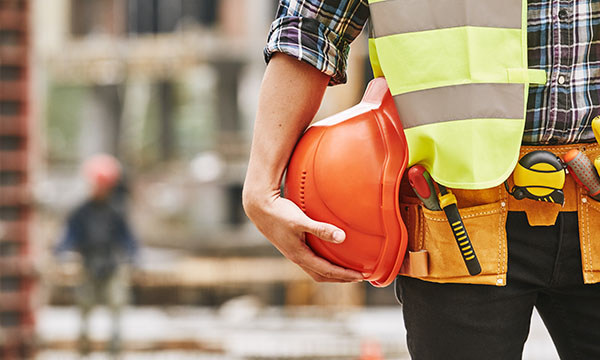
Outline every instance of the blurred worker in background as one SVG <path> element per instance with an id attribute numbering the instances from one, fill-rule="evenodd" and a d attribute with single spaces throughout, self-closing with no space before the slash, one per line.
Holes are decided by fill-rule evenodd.
<path id="1" fill-rule="evenodd" d="M 128 298 L 128 268 L 126 264 L 132 262 L 137 252 L 137 244 L 127 223 L 124 212 L 114 201 L 113 191 L 117 185 L 122 174 L 119 162 L 113 156 L 101 154 L 93 157 L 86 161 L 83 168 L 85 176 L 91 187 L 91 195 L 71 213 L 67 221 L 64 236 L 56 249 L 57 254 L 70 250 L 78 252 L 83 260 L 82 282 L 76 290 L 76 300 L 81 312 L 82 320 L 79 343 L 79 351 L 84 354 L 90 352 L 90 343 L 88 333 L 88 321 L 90 312 L 95 304 L 103 303 L 109 306 L 112 315 L 113 327 L 110 348 L 111 353 L 117 353 L 120 348 L 120 313 Z"/>

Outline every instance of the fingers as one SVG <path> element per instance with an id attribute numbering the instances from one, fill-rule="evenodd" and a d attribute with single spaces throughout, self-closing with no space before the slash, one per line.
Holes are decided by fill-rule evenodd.
<path id="1" fill-rule="evenodd" d="M 313 254 L 305 263 L 305 266 L 309 268 L 307 273 L 313 272 L 318 276 L 313 276 L 313 280 L 320 282 L 359 282 L 364 280 L 363 275 L 359 272 L 334 265 L 323 259 Z"/>
<path id="2" fill-rule="evenodd" d="M 364 277 L 360 272 L 348 269 L 335 265 L 316 255 L 307 246 L 303 244 L 303 249 L 296 251 L 294 255 L 288 255 L 287 257 L 302 268 L 306 272 L 316 281 L 321 282 L 354 282 L 363 281 Z"/>
<path id="3" fill-rule="evenodd" d="M 296 263 L 316 281 L 321 282 L 352 282 L 363 281 L 364 277 L 360 272 L 348 269 L 335 265 L 324 259 L 316 255 L 306 244 L 303 240 L 304 233 L 309 233 L 323 240 L 337 244 L 341 243 L 345 240 L 346 236 L 345 232 L 332 224 L 316 221 L 310 218 L 298 209 L 299 217 L 296 217 L 295 226 L 296 233 L 295 236 L 299 236 L 298 241 L 293 242 L 297 245 L 292 248 L 287 249 L 291 251 L 286 256 Z"/>
<path id="4" fill-rule="evenodd" d="M 254 211 L 252 219 L 257 227 L 274 246 L 278 248 L 283 255 L 298 265 L 316 281 L 323 282 L 353 282 L 365 280 L 360 272 L 344 268 L 333 264 L 315 254 L 304 241 L 305 233 L 309 233 L 323 240 L 338 244 L 344 241 L 346 236 L 342 230 L 333 225 L 313 220 L 292 202 L 283 198 L 277 198 L 274 202 L 264 202 L 271 205 L 267 207 L 263 206 L 262 211 Z"/>
<path id="5" fill-rule="evenodd" d="M 314 281 L 322 283 L 328 282 L 326 283 L 347 283 L 360 282 L 358 281 L 347 280 L 337 279 L 333 279 L 324 277 L 317 273 L 313 272 L 309 270 L 303 269 Z"/>
<path id="6" fill-rule="evenodd" d="M 300 226 L 302 231 L 310 233 L 316 236 L 320 239 L 326 241 L 338 244 L 344 242 L 346 235 L 344 231 L 331 224 L 315 221 L 307 217 L 306 217 L 304 222 Z"/>

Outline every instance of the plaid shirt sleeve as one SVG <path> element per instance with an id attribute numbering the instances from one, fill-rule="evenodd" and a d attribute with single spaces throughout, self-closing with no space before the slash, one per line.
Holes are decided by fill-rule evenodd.
<path id="1" fill-rule="evenodd" d="M 271 26 L 264 52 L 265 60 L 267 64 L 275 52 L 285 53 L 309 64 L 331 77 L 330 85 L 346 83 L 346 68 L 349 45 L 360 33 L 369 15 L 367 0 L 281 0 L 279 6 L 276 19 Z"/>

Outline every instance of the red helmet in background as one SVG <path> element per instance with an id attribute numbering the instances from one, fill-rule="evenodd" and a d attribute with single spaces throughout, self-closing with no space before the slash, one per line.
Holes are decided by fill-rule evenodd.
<path id="1" fill-rule="evenodd" d="M 114 187 L 117 183 L 121 175 L 121 166 L 118 160 L 112 156 L 107 154 L 98 154 L 86 160 L 83 166 L 83 171 L 86 178 L 92 185 L 94 189 L 108 190 Z"/>
<path id="2" fill-rule="evenodd" d="M 407 246 L 407 231 L 400 214 L 398 197 L 401 179 L 408 162 L 408 149 L 403 129 L 385 79 L 377 78 L 370 82 L 361 102 L 354 107 L 311 125 L 297 144 L 288 166 L 285 184 L 285 196 L 301 208 L 311 219 L 333 224 L 346 232 L 346 240 L 340 244 L 323 241 L 311 234 L 306 234 L 307 243 L 315 253 L 337 265 L 361 272 L 375 286 L 386 286 L 394 280 L 401 266 Z"/>

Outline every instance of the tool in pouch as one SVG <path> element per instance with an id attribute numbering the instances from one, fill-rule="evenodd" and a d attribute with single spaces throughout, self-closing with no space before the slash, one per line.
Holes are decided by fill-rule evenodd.
<path id="1" fill-rule="evenodd" d="M 580 150 L 574 149 L 566 153 L 563 158 L 564 161 L 567 165 L 570 173 L 578 184 L 584 187 L 588 192 L 588 196 L 597 201 L 600 201 L 600 179 L 590 159 L 583 153 Z"/>
<path id="2" fill-rule="evenodd" d="M 600 143 L 600 116 L 596 116 L 592 121 L 592 129 L 595 136 L 597 142 Z M 596 172 L 600 174 L 600 156 L 598 156 L 594 161 L 594 165 L 596 169 Z"/>
<path id="3" fill-rule="evenodd" d="M 443 209 L 468 271 L 470 275 L 474 276 L 481 273 L 481 267 L 457 207 L 457 203 L 456 198 L 452 192 L 442 185 L 438 184 L 439 192 L 439 202 L 435 195 L 435 189 L 434 182 L 430 175 L 424 167 L 420 165 L 415 165 L 409 169 L 408 173 L 409 181 L 415 193 L 424 204 L 427 209 L 435 211 L 440 211 Z"/>
<path id="4" fill-rule="evenodd" d="M 433 211 L 441 211 L 433 181 L 430 175 L 424 167 L 420 165 L 414 165 L 408 171 L 408 179 L 410 184 L 418 198 L 421 200 L 426 208 Z"/>
<path id="5" fill-rule="evenodd" d="M 519 200 L 526 198 L 533 200 L 564 204 L 564 194 L 562 190 L 565 180 L 565 165 L 558 156 L 548 151 L 542 150 L 536 150 L 525 155 L 519 160 L 513 173 L 514 186 L 510 189 L 507 181 L 504 182 L 507 192 Z"/>
<path id="6" fill-rule="evenodd" d="M 439 198 L 440 206 L 444 211 L 451 227 L 452 231 L 470 275 L 476 275 L 481 273 L 481 267 L 461 217 L 458 210 L 456 198 L 452 192 L 442 185 L 438 183 L 438 187 L 440 191 Z"/>

